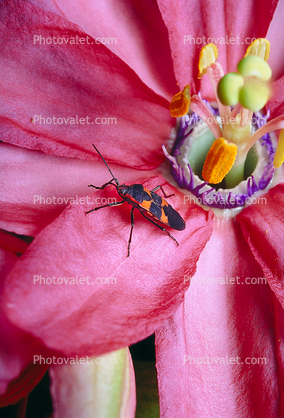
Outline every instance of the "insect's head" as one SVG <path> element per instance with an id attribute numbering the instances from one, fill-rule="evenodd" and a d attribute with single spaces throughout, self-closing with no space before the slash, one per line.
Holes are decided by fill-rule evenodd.
<path id="1" fill-rule="evenodd" d="M 117 191 L 121 197 L 122 197 L 128 194 L 129 192 L 129 186 L 127 186 L 124 184 L 116 186 L 117 190 Z"/>

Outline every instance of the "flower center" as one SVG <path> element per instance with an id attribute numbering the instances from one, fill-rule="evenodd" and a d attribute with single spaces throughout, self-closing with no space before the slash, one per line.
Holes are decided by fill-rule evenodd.
<path id="1" fill-rule="evenodd" d="M 178 127 L 174 146 L 170 156 L 164 147 L 164 152 L 172 164 L 172 173 L 178 185 L 186 189 L 202 200 L 199 203 L 218 208 L 231 208 L 242 207 L 246 204 L 253 194 L 265 189 L 271 182 L 275 171 L 284 161 L 284 116 L 280 116 L 266 124 L 269 114 L 265 116 L 259 111 L 264 107 L 270 96 L 270 86 L 269 82 L 272 73 L 267 61 L 269 55 L 270 43 L 265 39 L 257 39 L 248 48 L 244 58 L 240 61 L 237 67 L 238 72 L 224 75 L 222 67 L 216 60 L 218 56 L 218 51 L 215 45 L 209 44 L 202 48 L 199 61 L 199 78 L 207 74 L 214 91 L 218 107 L 213 107 L 198 95 L 190 96 L 190 85 L 185 86 L 184 90 L 173 97 L 170 106 L 171 115 L 178 118 Z M 276 136 L 268 133 L 282 128 L 280 135 L 276 154 L 271 140 Z"/>

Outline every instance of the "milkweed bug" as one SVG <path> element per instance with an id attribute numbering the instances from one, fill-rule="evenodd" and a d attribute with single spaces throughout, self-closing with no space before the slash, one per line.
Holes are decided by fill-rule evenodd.
<path id="1" fill-rule="evenodd" d="M 143 217 L 166 233 L 175 241 L 178 247 L 179 244 L 175 238 L 162 226 L 159 223 L 170 226 L 172 228 L 179 231 L 184 230 L 186 226 L 185 222 L 176 210 L 164 199 L 155 192 L 160 189 L 166 198 L 173 196 L 174 194 L 167 196 L 161 185 L 157 186 L 151 191 L 144 188 L 143 184 L 133 184 L 128 186 L 124 184 L 120 185 L 117 178 L 115 178 L 113 174 L 101 153 L 97 149 L 94 144 L 92 144 L 98 154 L 99 154 L 111 175 L 112 179 L 100 187 L 89 184 L 88 187 L 92 187 L 96 189 L 103 189 L 108 185 L 113 184 L 122 200 L 122 201 L 111 203 L 97 207 L 84 213 L 87 214 L 102 208 L 121 205 L 126 202 L 132 206 L 131 213 L 131 228 L 128 243 L 128 252 L 127 257 L 130 257 L 130 248 L 134 223 L 134 217 L 133 213 L 134 209 L 138 209 Z"/>

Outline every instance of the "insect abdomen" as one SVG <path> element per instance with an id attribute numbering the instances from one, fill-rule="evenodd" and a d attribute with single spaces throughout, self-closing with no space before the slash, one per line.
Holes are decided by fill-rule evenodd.
<path id="1" fill-rule="evenodd" d="M 184 230 L 186 226 L 185 222 L 181 216 L 179 214 L 172 206 L 168 204 L 169 205 L 163 206 L 163 208 L 164 212 L 167 217 L 168 221 L 168 225 L 172 228 L 179 231 Z"/>
<path id="2" fill-rule="evenodd" d="M 160 222 L 166 225 L 168 225 L 172 228 L 176 230 L 184 230 L 186 226 L 185 222 L 179 214 L 169 203 L 156 193 L 145 190 L 151 195 L 152 199 L 146 200 L 140 203 L 140 207 L 146 211 L 149 215 L 154 217 Z"/>

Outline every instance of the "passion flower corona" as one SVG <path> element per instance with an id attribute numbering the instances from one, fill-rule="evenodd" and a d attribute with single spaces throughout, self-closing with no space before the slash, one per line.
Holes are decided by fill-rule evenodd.
<path id="1" fill-rule="evenodd" d="M 174 96 L 170 104 L 171 115 L 178 118 L 175 139 L 170 155 L 163 146 L 164 153 L 172 165 L 172 174 L 179 187 L 187 190 L 200 200 L 196 201 L 204 205 L 221 209 L 243 208 L 251 198 L 253 194 L 263 191 L 272 185 L 276 169 L 280 167 L 284 159 L 284 130 L 280 134 L 276 152 L 276 137 L 273 131 L 284 129 L 284 115 L 267 122 L 269 111 L 265 114 L 261 111 L 272 94 L 270 83 L 272 72 L 267 62 L 269 56 L 270 42 L 262 38 L 254 41 L 248 48 L 244 57 L 239 63 L 235 72 L 224 75 L 223 69 L 220 63 L 216 61 L 218 57 L 218 48 L 213 44 L 208 44 L 201 49 L 199 60 L 199 79 L 207 74 L 213 88 L 217 104 L 210 103 L 202 99 L 200 94 L 191 96 L 189 84 Z"/>

